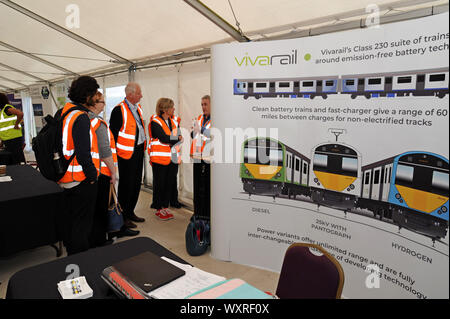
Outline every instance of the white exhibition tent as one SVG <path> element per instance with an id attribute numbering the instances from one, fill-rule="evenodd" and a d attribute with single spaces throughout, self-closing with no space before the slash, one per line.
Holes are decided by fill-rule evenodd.
<path id="1" fill-rule="evenodd" d="M 262 41 L 310 36 L 356 28 L 366 28 L 379 11 L 380 23 L 384 23 L 421 17 L 448 11 L 448 0 L 314 0 L 127 0 L 0 0 L 0 91 L 22 93 L 22 97 L 29 97 L 32 87 L 46 85 L 51 88 L 50 109 L 43 107 L 46 114 L 56 110 L 62 87 L 67 87 L 72 79 L 80 75 L 90 75 L 96 77 L 108 100 L 109 89 L 126 85 L 130 79 L 141 84 L 144 97 L 141 103 L 144 109 L 144 116 L 147 120 L 153 112 L 157 99 L 164 96 L 172 98 L 183 121 L 181 125 L 189 130 L 193 118 L 201 113 L 200 98 L 210 91 L 210 49 L 213 44 L 252 41 Z M 183 165 L 179 175 L 181 196 L 188 198 L 192 196 L 192 165 Z M 34 119 L 29 121 L 28 140 L 35 134 Z M 151 168 L 146 164 L 146 182 L 151 183 Z M 25 102 L 24 107 L 32 102 Z"/>

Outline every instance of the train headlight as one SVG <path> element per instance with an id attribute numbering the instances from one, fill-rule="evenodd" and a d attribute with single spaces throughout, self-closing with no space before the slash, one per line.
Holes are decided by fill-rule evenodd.
<path id="1" fill-rule="evenodd" d="M 351 191 L 352 190 L 356 189 L 355 188 L 355 187 L 352 183 L 350 186 Z"/>
<path id="2" fill-rule="evenodd" d="M 395 196 L 395 199 L 396 197 L 399 201 L 401 198 L 401 196 L 398 192 Z"/>
<path id="3" fill-rule="evenodd" d="M 442 212 L 445 213 L 448 211 L 448 210 L 446 206 L 443 206 L 441 209 Z"/>
<path id="4" fill-rule="evenodd" d="M 314 178 L 314 182 L 317 184 L 319 184 L 319 182 L 318 178 Z"/>
<path id="5" fill-rule="evenodd" d="M 277 178 L 281 178 L 281 173 L 277 173 L 276 176 Z"/>
<path id="6" fill-rule="evenodd" d="M 249 169 L 245 170 L 245 173 L 248 175 L 250 175 L 250 171 L 248 170 Z"/>
<path id="7" fill-rule="evenodd" d="M 437 213 L 439 214 L 437 215 L 442 215 L 443 212 L 440 210 L 439 209 Z"/>

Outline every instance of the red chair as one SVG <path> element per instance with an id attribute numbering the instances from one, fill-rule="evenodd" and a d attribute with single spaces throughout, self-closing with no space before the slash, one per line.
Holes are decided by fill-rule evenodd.
<path id="1" fill-rule="evenodd" d="M 312 244 L 301 243 L 297 243 L 291 245 L 287 250 L 284 259 L 283 264 L 278 283 L 276 294 L 280 299 L 340 299 L 344 283 L 344 273 L 342 268 L 337 260 L 320 246 Z"/>

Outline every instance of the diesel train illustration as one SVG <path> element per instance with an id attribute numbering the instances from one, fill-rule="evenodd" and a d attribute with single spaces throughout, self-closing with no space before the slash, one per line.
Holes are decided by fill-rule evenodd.
<path id="1" fill-rule="evenodd" d="M 353 147 L 337 141 L 318 145 L 312 151 L 312 160 L 281 142 L 270 138 L 257 137 L 246 140 L 243 144 L 240 172 L 244 191 L 250 195 L 266 195 L 274 197 L 285 195 L 295 199 L 297 195 L 305 196 L 319 206 L 326 206 L 350 212 L 354 209 L 365 209 L 372 212 L 374 217 L 393 223 L 400 228 L 405 228 L 430 237 L 434 240 L 446 237 L 448 228 L 449 212 L 449 160 L 440 155 L 419 151 L 406 152 L 372 164 L 362 166 L 361 155 Z"/>
<path id="2" fill-rule="evenodd" d="M 313 99 L 316 97 L 328 98 L 328 96 L 337 94 L 348 95 L 353 99 L 359 96 L 364 96 L 368 99 L 372 98 L 387 97 L 389 98 L 407 96 L 435 96 L 439 98 L 443 98 L 449 94 L 449 67 L 445 68 L 376 74 L 358 74 L 338 76 L 265 79 L 235 79 L 233 84 L 234 90 L 234 95 L 243 96 L 245 100 L 252 96 L 257 99 L 262 98 L 273 98 L 277 97 L 294 98 L 300 98 L 300 97 Z"/>

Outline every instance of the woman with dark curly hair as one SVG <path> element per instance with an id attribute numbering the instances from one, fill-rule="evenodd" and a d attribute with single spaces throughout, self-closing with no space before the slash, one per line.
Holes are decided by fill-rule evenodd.
<path id="1" fill-rule="evenodd" d="M 0 138 L 3 142 L 7 151 L 11 153 L 11 160 L 10 165 L 16 165 L 25 162 L 25 157 L 23 151 L 23 140 L 22 133 L 21 124 L 23 117 L 23 112 L 13 107 L 10 103 L 7 96 L 0 92 Z"/>
<path id="2" fill-rule="evenodd" d="M 66 104 L 62 111 L 62 115 L 66 115 L 63 121 L 63 154 L 68 161 L 74 154 L 74 157 L 70 163 L 67 172 L 58 183 L 64 188 L 65 216 L 65 226 L 63 239 L 69 256 L 89 249 L 89 236 L 91 232 L 96 201 L 98 172 L 100 168 L 100 161 L 97 140 L 95 131 L 101 123 L 97 119 L 90 120 L 88 114 L 90 106 L 94 106 L 96 102 L 96 96 L 99 86 L 94 78 L 87 76 L 83 76 L 74 80 L 69 90 L 69 97 L 72 102 Z"/>

